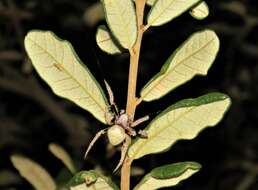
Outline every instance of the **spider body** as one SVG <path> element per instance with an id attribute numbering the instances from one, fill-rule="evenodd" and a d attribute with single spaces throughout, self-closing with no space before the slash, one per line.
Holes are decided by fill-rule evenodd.
<path id="1" fill-rule="evenodd" d="M 135 121 L 133 121 L 125 111 L 126 110 L 122 110 L 119 112 L 114 102 L 113 94 L 109 85 L 105 82 L 109 96 L 110 105 L 106 112 L 105 111 L 105 116 L 106 122 L 110 127 L 107 128 L 99 131 L 95 136 L 91 142 L 85 154 L 85 158 L 90 150 L 94 144 L 103 134 L 107 133 L 108 139 L 110 143 L 114 146 L 116 146 L 122 144 L 120 161 L 115 170 L 116 170 L 121 166 L 130 144 L 131 144 L 131 137 L 135 137 L 137 134 L 144 138 L 148 138 L 146 132 L 140 130 L 137 132 L 132 128 L 149 119 L 149 116 L 146 116 Z"/>
<path id="2" fill-rule="evenodd" d="M 106 120 L 109 125 L 115 125 L 119 126 L 124 129 L 126 133 L 130 136 L 135 136 L 137 135 L 136 131 L 132 128 L 132 121 L 128 115 L 124 110 L 121 110 L 119 114 L 114 114 L 114 112 L 110 113 L 106 115 Z"/>
<path id="3" fill-rule="evenodd" d="M 110 144 L 113 144 L 111 145 L 116 146 L 120 144 L 125 140 L 126 136 L 125 131 L 121 126 L 117 125 L 114 125 L 108 129 L 107 134 Z"/>

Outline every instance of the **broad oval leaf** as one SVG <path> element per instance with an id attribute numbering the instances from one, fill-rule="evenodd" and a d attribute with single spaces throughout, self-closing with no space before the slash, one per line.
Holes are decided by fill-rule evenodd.
<path id="1" fill-rule="evenodd" d="M 190 15 L 196 19 L 201 20 L 206 18 L 209 14 L 209 8 L 206 2 L 204 1 L 202 2 L 195 7 L 190 11 Z"/>
<path id="2" fill-rule="evenodd" d="M 30 31 L 25 38 L 25 47 L 34 67 L 37 71 L 40 76 L 49 84 L 55 94 L 68 99 L 72 101 L 79 106 L 88 111 L 92 114 L 103 123 L 106 123 L 104 115 L 107 105 L 107 101 L 105 96 L 100 86 L 88 69 L 80 60 L 76 54 L 73 48 L 69 42 L 59 39 L 56 35 L 51 32 L 47 31 Z"/>
<path id="3" fill-rule="evenodd" d="M 140 138 L 133 142 L 129 149 L 128 155 L 133 159 L 137 159 L 143 156 L 148 154 L 159 153 L 168 150 L 176 141 L 184 139 L 192 139 L 196 137 L 200 131 L 207 127 L 211 127 L 216 125 L 223 117 L 225 113 L 229 107 L 231 102 L 229 97 L 223 94 L 219 93 L 212 93 L 199 97 L 195 99 L 187 99 L 180 101 L 173 105 L 168 108 L 155 118 L 148 126 L 144 131 L 146 131 L 148 138 L 144 139 Z"/>
<path id="4" fill-rule="evenodd" d="M 56 185 L 53 179 L 45 169 L 41 166 L 35 162 L 25 157 L 18 155 L 12 155 L 11 157 L 11 161 L 15 168 L 19 171 L 20 175 L 24 177 L 36 190 L 54 190 L 56 189 Z"/>
<path id="5" fill-rule="evenodd" d="M 147 25 L 150 26 L 159 26 L 168 22 L 180 15 L 186 11 L 200 1 L 201 0 L 157 0 L 153 5 L 147 17 Z"/>
<path id="6" fill-rule="evenodd" d="M 121 49 L 115 42 L 111 34 L 106 27 L 107 26 L 101 25 L 98 29 L 96 35 L 96 41 L 101 50 L 109 54 L 117 54 L 121 53 Z"/>
<path id="7" fill-rule="evenodd" d="M 108 23 L 109 27 L 114 35 L 122 46 L 123 47 L 127 49 L 130 49 L 135 43 L 137 36 L 137 28 L 136 17 L 135 8 L 133 3 L 132 0 L 101 0 L 103 4 L 107 23 Z"/>
<path id="8" fill-rule="evenodd" d="M 66 187 L 70 189 L 71 190 L 96 190 L 94 189 L 103 190 L 101 189 L 110 190 L 118 190 L 118 187 L 108 178 L 99 174 L 96 172 L 92 170 L 88 171 L 82 171 L 78 173 L 67 183 Z"/>
<path id="9" fill-rule="evenodd" d="M 56 157 L 63 162 L 64 165 L 68 168 L 70 172 L 74 174 L 76 171 L 75 165 L 74 165 L 73 161 L 70 156 L 67 152 L 67 151 L 63 149 L 60 145 L 54 143 L 50 143 L 52 144 L 49 144 L 48 148 L 51 153 Z"/>
<path id="10" fill-rule="evenodd" d="M 171 164 L 159 167 L 154 169 L 142 179 L 140 183 L 133 189 L 136 190 L 153 190 L 161 188 L 174 186 L 193 175 L 195 173 L 199 171 L 201 167 L 201 165 L 195 162 L 181 162 L 179 163 Z"/>
<path id="11" fill-rule="evenodd" d="M 181 85 L 190 80 L 196 75 L 206 75 L 213 62 L 215 59 L 219 49 L 219 40 L 217 36 L 214 31 L 208 30 L 203 31 L 195 33 L 174 52 L 169 58 L 161 69 L 161 71 L 150 80 L 143 88 L 141 92 L 141 98 L 145 101 L 150 101 L 155 100 L 165 95 L 169 92 Z"/>

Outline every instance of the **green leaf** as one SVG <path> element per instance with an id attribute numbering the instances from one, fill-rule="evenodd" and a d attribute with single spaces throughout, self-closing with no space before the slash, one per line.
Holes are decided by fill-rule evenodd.
<path id="1" fill-rule="evenodd" d="M 186 11 L 200 1 L 201 0 L 157 0 L 152 7 L 147 17 L 147 22 L 148 26 L 159 26 L 168 22 L 180 15 Z"/>
<path id="2" fill-rule="evenodd" d="M 202 2 L 192 9 L 191 8 L 190 15 L 196 19 L 201 20 L 206 18 L 209 14 L 209 8 L 205 1 Z"/>
<path id="3" fill-rule="evenodd" d="M 161 69 L 161 71 L 148 82 L 143 88 L 141 92 L 141 98 L 145 101 L 150 101 L 158 99 L 179 86 L 192 79 L 196 75 L 206 75 L 213 62 L 215 59 L 219 49 L 219 40 L 217 36 L 214 31 L 208 30 L 203 30 L 205 31 L 195 33 L 172 54 Z"/>
<path id="4" fill-rule="evenodd" d="M 40 76 L 49 84 L 55 94 L 68 99 L 72 101 L 79 106 L 93 114 L 96 118 L 100 120 L 101 122 L 106 123 L 104 115 L 107 105 L 107 101 L 105 96 L 101 88 L 98 83 L 88 69 L 80 60 L 76 54 L 73 48 L 69 42 L 59 39 L 56 35 L 51 32 L 47 31 L 30 31 L 25 38 L 25 47 L 34 67 L 37 71 Z"/>
<path id="5" fill-rule="evenodd" d="M 35 162 L 25 157 L 18 155 L 12 155 L 11 157 L 11 161 L 15 168 L 19 171 L 20 175 L 24 177 L 36 190 L 54 190 L 56 189 L 56 185 L 53 179 L 45 169 L 41 166 Z"/>
<path id="6" fill-rule="evenodd" d="M 169 149 L 173 144 L 179 140 L 186 139 L 192 139 L 196 137 L 200 131 L 207 127 L 211 127 L 216 125 L 223 117 L 225 113 L 229 107 L 231 103 L 230 98 L 224 94 L 218 93 L 211 93 L 206 95 L 199 97 L 195 99 L 187 99 L 180 101 L 173 105 L 168 108 L 155 118 L 148 126 L 144 131 L 146 131 L 148 138 L 145 139 L 141 138 L 137 138 L 132 144 L 129 149 L 128 154 L 132 159 L 137 159 L 145 155 L 163 152 Z"/>
<path id="7" fill-rule="evenodd" d="M 103 190 L 101 189 L 110 190 L 118 190 L 118 187 L 108 178 L 103 176 L 92 170 L 88 171 L 82 171 L 77 174 L 68 182 L 66 186 L 72 190 L 96 190 L 94 189 Z"/>
<path id="8" fill-rule="evenodd" d="M 136 15 L 134 5 L 132 1 L 133 0 L 101 0 L 103 4 L 107 23 L 108 23 L 109 27 L 114 35 L 122 46 L 123 47 L 127 49 L 130 49 L 135 43 L 137 36 L 137 30 Z"/>
<path id="9" fill-rule="evenodd" d="M 143 179 L 134 189 L 135 190 L 153 190 L 161 188 L 174 186 L 178 184 L 180 182 L 188 178 L 195 173 L 199 171 L 201 167 L 199 163 L 193 162 L 182 162 L 180 163 L 172 164 L 163 166 L 156 168 L 146 175 Z"/>
<path id="10" fill-rule="evenodd" d="M 155 2 L 157 0 L 147 0 L 146 3 L 150 6 L 152 6 Z"/>
<path id="11" fill-rule="evenodd" d="M 201 165 L 195 162 L 181 162 L 179 163 L 178 163 L 162 166 L 154 169 L 142 179 L 140 183 L 133 189 L 136 190 L 153 190 L 161 188 L 174 186 L 193 175 L 195 173 L 199 171 L 201 167 Z"/>
<path id="12" fill-rule="evenodd" d="M 76 171 L 76 169 L 74 165 L 73 161 L 70 156 L 62 147 L 57 144 L 53 143 L 50 143 L 48 147 L 50 152 L 56 157 L 62 161 L 64 165 L 68 168 L 70 172 L 74 174 Z"/>
<path id="13" fill-rule="evenodd" d="M 96 41 L 101 50 L 109 54 L 117 54 L 121 53 L 121 49 L 115 42 L 111 34 L 106 27 L 107 26 L 101 25 L 98 29 L 96 35 Z"/>

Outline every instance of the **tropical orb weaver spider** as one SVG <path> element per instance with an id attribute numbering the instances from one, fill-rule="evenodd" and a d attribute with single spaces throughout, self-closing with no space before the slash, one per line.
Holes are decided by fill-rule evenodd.
<path id="1" fill-rule="evenodd" d="M 122 164 L 125 157 L 130 144 L 131 144 L 131 137 L 135 137 L 138 133 L 138 135 L 143 138 L 147 138 L 147 133 L 141 130 L 140 129 L 137 133 L 133 128 L 149 119 L 149 116 L 146 116 L 139 119 L 135 121 L 133 121 L 125 111 L 125 110 L 118 111 L 118 109 L 115 103 L 114 102 L 114 97 L 112 91 L 110 87 L 106 81 L 104 81 L 108 92 L 110 104 L 110 106 L 106 112 L 105 113 L 105 117 L 107 124 L 111 126 L 98 132 L 90 143 L 86 152 L 84 158 L 86 158 L 90 150 L 98 139 L 104 134 L 107 133 L 107 136 L 109 141 L 111 145 L 116 146 L 122 144 L 120 161 L 114 171 L 115 172 L 121 165 Z"/>

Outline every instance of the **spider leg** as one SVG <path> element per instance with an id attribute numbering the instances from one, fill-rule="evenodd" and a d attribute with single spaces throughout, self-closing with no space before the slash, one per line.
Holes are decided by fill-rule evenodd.
<path id="1" fill-rule="evenodd" d="M 114 174 L 117 170 L 118 169 L 119 169 L 123 162 L 127 153 L 129 147 L 131 143 L 131 137 L 127 135 L 126 134 L 126 138 L 121 148 L 121 156 L 118 164 L 114 170 L 113 172 Z"/>
<path id="2" fill-rule="evenodd" d="M 113 92 L 110 86 L 105 79 L 104 81 L 109 97 L 109 101 L 111 106 L 114 106 L 116 113 L 118 113 L 118 109 L 114 101 L 114 97 Z"/>
<path id="3" fill-rule="evenodd" d="M 110 111 L 107 107 L 106 110 L 104 114 L 105 119 L 108 125 L 112 125 L 114 122 L 115 118 L 115 114 L 112 112 L 110 112 Z"/>
<path id="4" fill-rule="evenodd" d="M 107 129 L 102 129 L 104 130 L 101 130 L 98 132 L 90 143 L 88 147 L 86 152 L 85 153 L 84 158 L 85 160 L 89 152 L 97 140 L 104 134 L 105 134 Z"/>
<path id="5" fill-rule="evenodd" d="M 141 138 L 148 138 L 148 136 L 147 132 L 143 130 L 139 130 L 138 132 L 138 136 L 139 134 Z"/>
<path id="6" fill-rule="evenodd" d="M 134 127 L 148 120 L 149 120 L 150 117 L 148 115 L 143 117 L 139 119 L 138 119 L 131 124 L 131 127 Z"/>
<path id="7" fill-rule="evenodd" d="M 104 81 L 109 97 L 109 101 L 112 106 L 114 103 L 114 96 L 110 86 L 105 79 Z"/>

